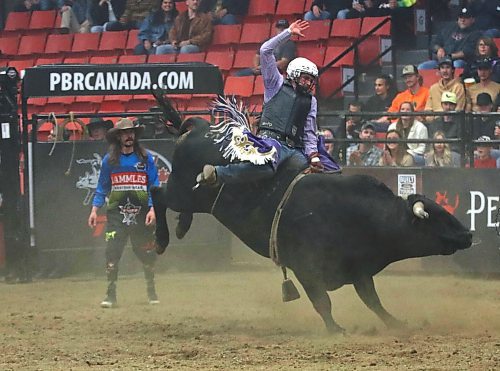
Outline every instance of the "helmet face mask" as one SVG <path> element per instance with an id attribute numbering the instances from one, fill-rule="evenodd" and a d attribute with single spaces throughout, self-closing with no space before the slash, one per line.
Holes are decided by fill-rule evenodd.
<path id="1" fill-rule="evenodd" d="M 287 69 L 287 75 L 289 80 L 293 81 L 295 85 L 298 90 L 304 93 L 310 92 L 313 88 L 316 82 L 318 75 L 318 71 L 317 67 L 314 63 L 309 60 L 305 58 L 300 57 L 296 58 L 289 63 Z"/>

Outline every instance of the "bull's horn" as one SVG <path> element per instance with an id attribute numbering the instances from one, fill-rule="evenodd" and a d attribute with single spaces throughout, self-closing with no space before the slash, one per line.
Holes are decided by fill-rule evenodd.
<path id="1" fill-rule="evenodd" d="M 413 212 L 415 216 L 421 219 L 425 219 L 429 217 L 429 214 L 425 211 L 423 202 L 419 201 L 413 205 Z"/>

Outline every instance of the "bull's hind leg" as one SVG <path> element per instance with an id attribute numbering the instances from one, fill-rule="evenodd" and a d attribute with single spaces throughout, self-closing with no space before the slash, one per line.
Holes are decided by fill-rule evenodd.
<path id="1" fill-rule="evenodd" d="M 378 295 L 375 288 L 373 279 L 370 275 L 365 277 L 360 277 L 353 283 L 356 291 L 364 303 L 384 322 L 387 327 L 392 328 L 399 328 L 404 327 L 404 323 L 398 320 L 389 313 L 382 305 Z"/>
<path id="2" fill-rule="evenodd" d="M 307 295 L 312 303 L 314 308 L 322 318 L 329 333 L 344 333 L 345 329 L 338 325 L 334 320 L 331 313 L 332 307 L 330 298 L 325 287 L 322 285 L 315 282 L 311 282 L 303 280 L 295 274 L 301 283 Z"/>

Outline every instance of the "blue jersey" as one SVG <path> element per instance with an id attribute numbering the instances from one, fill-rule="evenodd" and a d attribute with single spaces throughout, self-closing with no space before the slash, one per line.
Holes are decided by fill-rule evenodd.
<path id="1" fill-rule="evenodd" d="M 157 169 L 152 156 L 148 151 L 147 160 L 143 161 L 136 153 L 126 154 L 120 154 L 120 164 L 116 166 L 109 165 L 109 153 L 105 156 L 102 162 L 98 183 L 93 202 L 93 206 L 100 207 L 104 205 L 106 196 L 109 195 L 108 206 L 108 211 L 115 209 L 127 207 L 132 207 L 143 212 L 147 212 L 152 205 L 152 201 L 150 193 L 150 187 L 159 185 Z"/>

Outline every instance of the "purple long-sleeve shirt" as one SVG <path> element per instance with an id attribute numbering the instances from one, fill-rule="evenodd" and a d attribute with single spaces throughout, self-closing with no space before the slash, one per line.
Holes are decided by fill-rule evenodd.
<path id="1" fill-rule="evenodd" d="M 273 54 L 273 50 L 282 43 L 287 41 L 291 37 L 291 33 L 289 29 L 285 29 L 284 31 L 263 43 L 260 49 L 261 75 L 262 73 L 265 90 L 264 95 L 264 104 L 265 104 L 276 95 L 283 85 L 284 79 L 277 67 L 275 58 Z M 312 153 L 318 152 L 317 143 L 317 126 L 316 122 L 317 108 L 317 100 L 313 95 L 311 102 L 311 108 L 304 127 L 304 134 L 303 138 L 304 144 L 304 152 L 307 157 Z"/>

